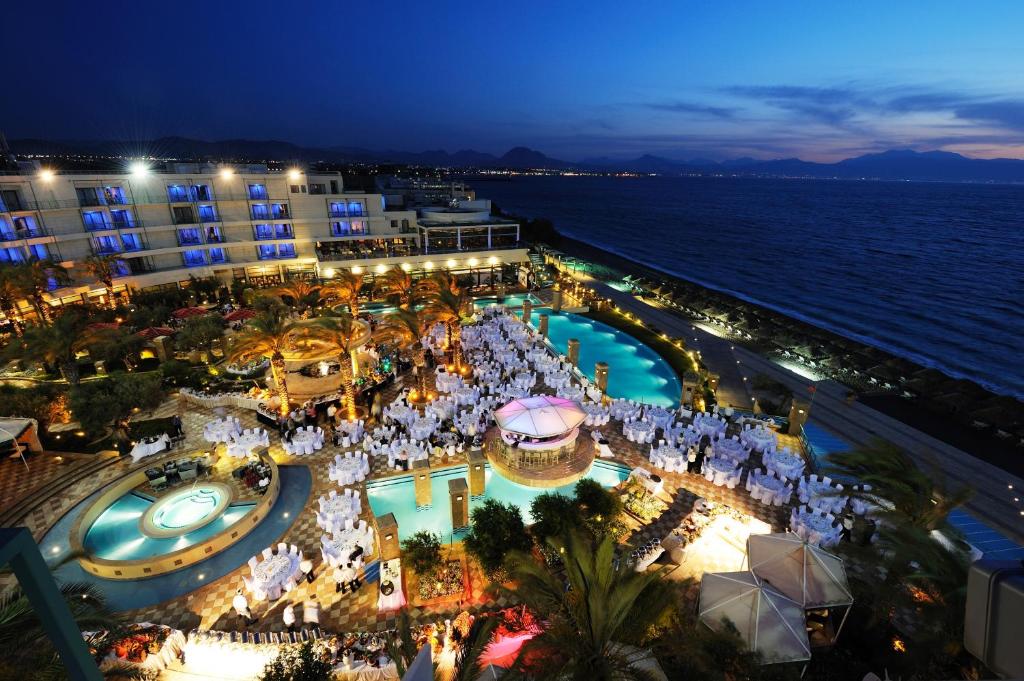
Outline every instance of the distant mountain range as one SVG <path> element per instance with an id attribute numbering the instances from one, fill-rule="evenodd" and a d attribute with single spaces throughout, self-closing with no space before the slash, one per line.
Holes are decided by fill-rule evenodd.
<path id="1" fill-rule="evenodd" d="M 273 161 L 394 163 L 466 169 L 526 169 L 624 171 L 673 175 L 698 174 L 720 174 L 753 176 L 972 182 L 1024 182 L 1024 159 L 972 159 L 952 152 L 934 151 L 893 150 L 846 159 L 835 163 L 815 163 L 796 158 L 772 160 L 741 158 L 720 162 L 705 159 L 677 160 L 647 154 L 631 160 L 600 157 L 573 162 L 550 158 L 541 152 L 525 147 L 516 147 L 500 156 L 472 150 L 407 152 L 395 150 L 379 151 L 356 147 L 306 147 L 282 141 L 238 140 L 207 141 L 178 137 L 166 137 L 145 142 L 101 141 L 55 141 L 36 139 L 10 140 L 10 147 L 16 154 L 131 156 L 151 155 L 166 158 L 250 161 Z"/>

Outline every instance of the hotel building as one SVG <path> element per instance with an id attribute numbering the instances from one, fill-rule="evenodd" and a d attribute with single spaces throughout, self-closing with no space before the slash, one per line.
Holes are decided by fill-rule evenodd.
<path id="1" fill-rule="evenodd" d="M 221 166 L 169 163 L 161 170 L 136 166 L 132 173 L 57 173 L 38 169 L 0 177 L 0 266 L 49 258 L 70 268 L 73 284 L 50 290 L 49 301 L 55 306 L 106 296 L 105 285 L 90 278 L 81 264 L 91 255 L 113 256 L 114 292 L 180 285 L 191 277 L 217 277 L 227 284 L 240 279 L 259 287 L 295 277 L 329 279 L 344 267 L 373 277 L 397 266 L 415 274 L 446 269 L 458 274 L 472 273 L 480 283 L 499 277 L 508 282 L 529 259 L 516 222 L 490 216 L 490 201 L 476 199 L 472 193 L 436 191 L 429 196 L 435 205 L 425 205 L 419 192 L 369 193 L 346 191 L 340 173 L 298 170 L 270 171 L 264 166 Z"/>

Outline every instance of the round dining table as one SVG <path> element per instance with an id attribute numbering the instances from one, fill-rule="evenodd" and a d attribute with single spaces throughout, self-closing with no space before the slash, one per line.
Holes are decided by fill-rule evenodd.
<path id="1" fill-rule="evenodd" d="M 351 484 L 365 478 L 366 473 L 367 463 L 359 456 L 354 456 L 350 457 L 343 457 L 340 461 L 336 459 L 332 461 L 328 464 L 329 474 L 329 479 L 342 484 Z"/>
<path id="2" fill-rule="evenodd" d="M 668 429 L 675 417 L 675 412 L 659 406 L 653 406 L 646 409 L 644 414 L 646 418 L 654 423 L 658 427 L 664 430 Z"/>
<path id="3" fill-rule="evenodd" d="M 228 443 L 227 450 L 228 455 L 234 458 L 245 458 L 251 454 L 255 448 L 268 444 L 268 438 L 265 431 L 259 430 L 251 433 L 245 433 L 235 436 L 233 441 Z"/>
<path id="4" fill-rule="evenodd" d="M 652 442 L 655 431 L 655 425 L 648 421 L 626 421 L 623 426 L 623 433 L 637 442 Z"/>
<path id="5" fill-rule="evenodd" d="M 765 465 L 771 469 L 790 479 L 798 478 L 803 472 L 805 464 L 802 458 L 789 451 L 783 450 L 765 454 Z"/>
<path id="6" fill-rule="evenodd" d="M 298 560 L 297 556 L 285 553 L 278 553 L 270 556 L 253 567 L 251 571 L 254 584 L 258 586 L 265 591 L 270 587 L 278 585 L 283 585 L 294 572 Z"/>
<path id="7" fill-rule="evenodd" d="M 662 463 L 662 467 L 668 470 L 682 472 L 686 470 L 688 463 L 688 458 L 686 450 L 671 446 L 666 445 L 652 450 L 651 456 L 652 462 L 659 459 Z"/>
<path id="8" fill-rule="evenodd" d="M 324 551 L 333 555 L 341 562 L 347 562 L 358 546 L 364 550 L 362 556 L 365 561 L 372 549 L 372 529 L 361 530 L 356 526 L 350 529 L 340 530 L 323 542 Z"/>
<path id="9" fill-rule="evenodd" d="M 430 437 L 438 424 L 435 420 L 424 417 L 417 417 L 409 426 L 409 433 L 411 437 L 417 440 L 424 440 Z"/>
<path id="10" fill-rule="evenodd" d="M 729 438 L 715 441 L 712 444 L 713 450 L 716 455 L 725 455 L 737 461 L 743 461 L 749 458 L 749 453 L 741 441 Z"/>
<path id="11" fill-rule="evenodd" d="M 454 395 L 456 404 L 463 405 L 470 405 L 476 402 L 477 398 L 477 391 L 471 387 L 462 387 L 455 391 Z"/>
<path id="12" fill-rule="evenodd" d="M 233 436 L 241 432 L 241 428 L 240 423 L 236 420 L 229 417 L 224 419 L 215 419 L 207 423 L 204 427 L 204 437 L 207 441 L 215 444 L 220 443 L 229 443 L 233 438 Z"/>
<path id="13" fill-rule="evenodd" d="M 392 419 L 401 423 L 406 424 L 416 417 L 417 413 L 415 410 L 408 406 L 403 404 L 397 404 L 389 407 L 388 414 Z"/>
<path id="14" fill-rule="evenodd" d="M 762 427 L 742 431 L 740 438 L 754 449 L 759 452 L 763 452 L 774 447 L 777 441 L 777 436 L 775 432 Z"/>

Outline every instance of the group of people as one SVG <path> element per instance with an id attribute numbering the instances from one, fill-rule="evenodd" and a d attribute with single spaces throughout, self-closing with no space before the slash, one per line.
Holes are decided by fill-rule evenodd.
<path id="1" fill-rule="evenodd" d="M 333 575 L 336 593 L 354 593 L 362 587 L 362 581 L 355 563 L 350 561 L 335 568 Z M 243 590 L 238 588 L 232 602 L 232 606 L 239 618 L 243 621 L 245 626 L 251 626 L 258 621 L 253 614 L 247 598 Z M 308 624 L 319 625 L 320 606 L 315 593 L 310 595 L 309 599 L 301 604 L 303 616 L 303 623 Z M 289 632 L 294 632 L 297 620 L 295 608 L 297 604 L 289 602 L 285 606 L 282 612 L 283 623 Z M 304 565 L 307 583 L 313 584 L 316 577 L 310 561 L 309 566 Z"/>

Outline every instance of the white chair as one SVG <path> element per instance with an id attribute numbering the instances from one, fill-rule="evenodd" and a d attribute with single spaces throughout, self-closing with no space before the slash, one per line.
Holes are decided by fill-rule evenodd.
<path id="1" fill-rule="evenodd" d="M 251 572 L 258 564 L 258 556 L 253 556 L 248 560 L 247 565 Z"/>
<path id="2" fill-rule="evenodd" d="M 264 559 L 268 559 L 272 557 L 273 553 L 272 549 L 271 547 L 267 547 L 262 550 L 262 555 Z"/>

